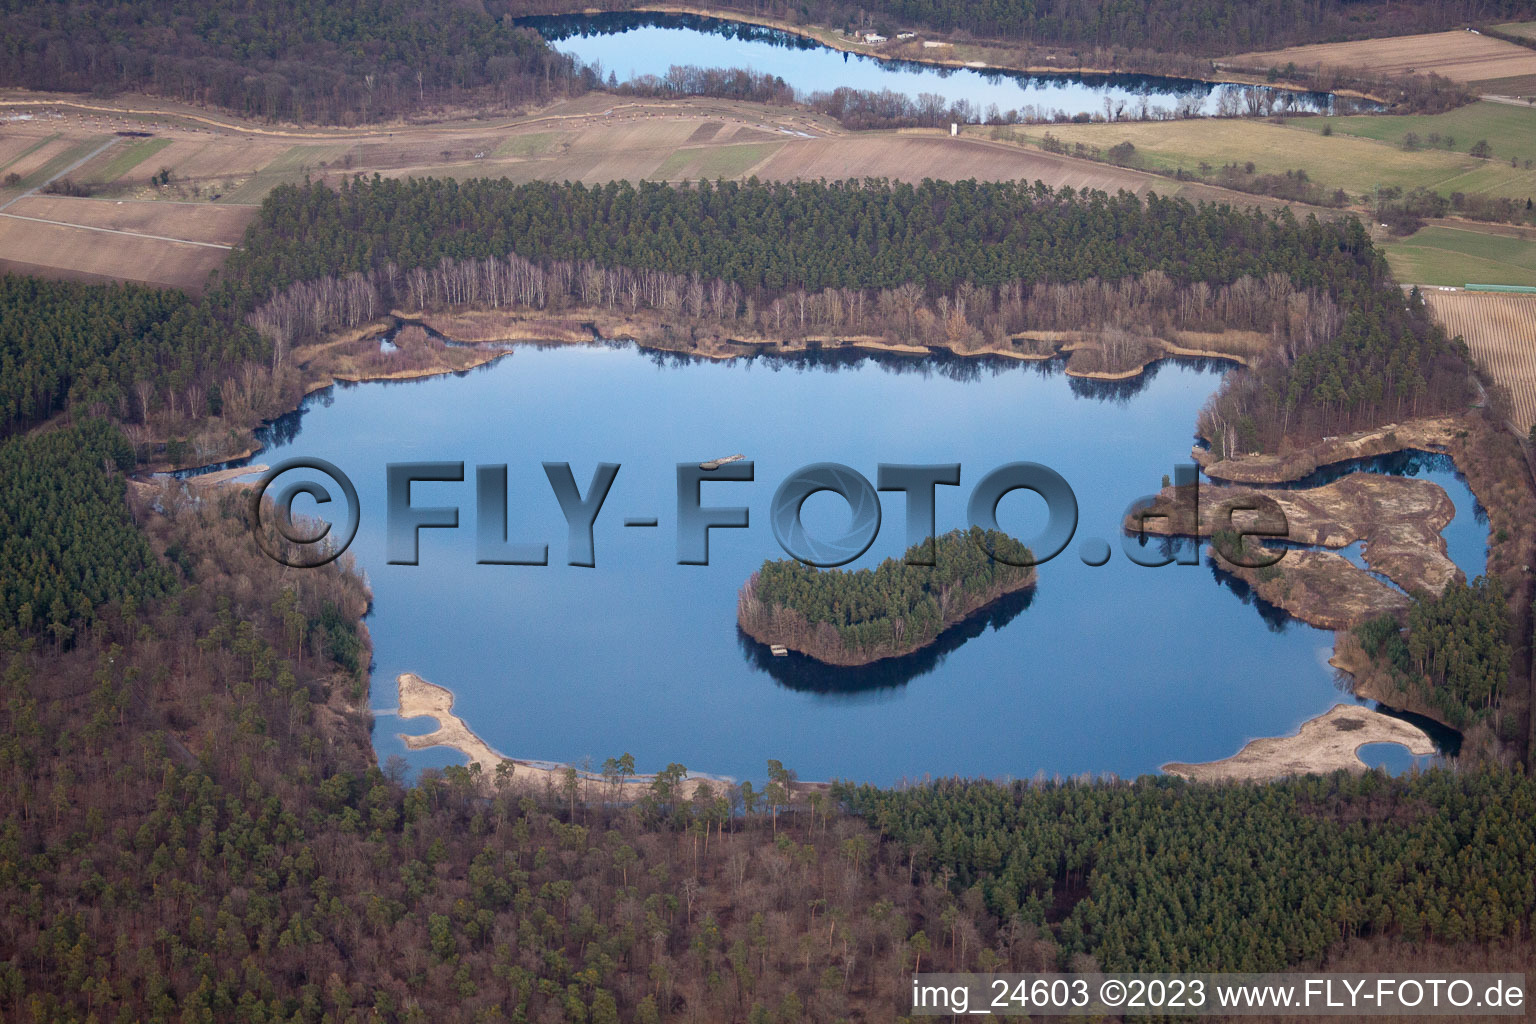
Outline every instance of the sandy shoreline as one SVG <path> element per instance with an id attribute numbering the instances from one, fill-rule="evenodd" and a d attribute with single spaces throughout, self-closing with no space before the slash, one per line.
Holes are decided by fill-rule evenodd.
<path id="1" fill-rule="evenodd" d="M 1294 736 L 1254 738 L 1233 756 L 1205 763 L 1168 762 L 1160 767 L 1161 772 L 1197 782 L 1264 782 L 1302 774 L 1324 774 L 1339 770 L 1361 773 L 1369 769 L 1356 753 L 1362 745 L 1396 742 L 1418 757 L 1436 754 L 1436 747 L 1427 732 L 1401 719 L 1359 705 L 1339 704 L 1305 722 Z M 563 787 L 573 766 L 554 762 L 507 757 L 482 740 L 453 711 L 453 692 L 409 672 L 398 675 L 399 708 L 395 711 L 401 719 L 429 717 L 438 721 L 438 729 L 423 735 L 397 734 L 408 749 L 415 751 L 441 746 L 463 754 L 471 765 L 478 765 L 487 790 L 494 792 L 499 765 L 510 764 L 512 785 L 547 787 Z M 634 800 L 644 795 L 657 776 L 643 773 L 617 782 L 592 772 L 574 768 L 579 785 L 577 797 L 585 801 Z M 700 786 L 709 786 L 719 793 L 737 785 L 731 777 L 689 773 L 679 787 L 682 798 L 691 799 Z M 816 783 L 799 783 L 797 788 L 818 787 Z"/>
<path id="2" fill-rule="evenodd" d="M 193 487 L 214 486 L 248 475 L 266 472 L 270 467 L 262 462 L 247 465 L 234 467 L 203 474 L 181 478 L 181 482 Z"/>
<path id="3" fill-rule="evenodd" d="M 448 689 L 425 680 L 413 673 L 407 672 L 397 676 L 399 699 L 398 714 L 401 719 L 429 717 L 438 721 L 438 729 L 424 735 L 397 734 L 407 748 L 414 751 L 443 746 L 463 754 L 471 765 L 478 764 L 487 787 L 494 787 L 498 768 L 503 762 L 511 765 L 512 783 L 557 786 L 564 785 L 573 766 L 551 762 L 508 757 L 498 752 L 472 731 L 452 710 L 454 696 Z M 579 785 L 578 798 L 585 800 L 635 799 L 647 792 L 656 776 L 650 773 L 626 777 L 622 782 L 612 781 L 596 773 L 575 769 Z M 709 786 L 719 793 L 737 784 L 731 777 L 689 772 L 679 787 L 681 797 L 691 799 L 700 786 Z"/>
<path id="4" fill-rule="evenodd" d="M 526 343 L 545 345 L 632 343 L 642 350 L 719 360 L 759 356 L 792 356 L 843 349 L 914 357 L 949 356 L 960 358 L 1000 357 L 1022 361 L 1044 361 L 1100 349 L 1104 335 L 1092 330 L 1030 330 L 1009 337 L 1007 344 L 987 343 L 964 347 L 893 340 L 879 334 L 815 334 L 793 339 L 724 330 L 723 325 L 712 325 L 717 333 L 692 340 L 687 347 L 677 347 L 665 336 L 664 319 L 654 310 L 619 313 L 592 307 L 574 307 L 557 312 L 516 309 L 469 309 L 450 312 L 391 311 L 398 323 L 422 325 L 447 339 L 466 344 L 502 343 L 511 346 Z M 1218 359 L 1249 366 L 1259 337 L 1251 332 L 1233 330 L 1218 332 L 1175 331 L 1172 338 L 1149 336 L 1141 339 L 1148 347 L 1146 354 L 1123 368 L 1086 370 L 1069 360 L 1064 372 L 1071 377 L 1115 381 L 1138 377 L 1153 364 L 1167 358 Z M 1037 347 L 1020 350 L 1022 341 Z"/>
<path id="5" fill-rule="evenodd" d="M 1361 773 L 1369 767 L 1357 756 L 1359 747 L 1375 743 L 1399 743 L 1414 755 L 1433 755 L 1437 750 L 1427 733 L 1408 722 L 1365 707 L 1338 703 L 1331 710 L 1304 723 L 1294 736 L 1251 739 L 1238 753 L 1220 760 L 1195 764 L 1172 762 L 1162 765 L 1163 772 L 1196 781 L 1266 781 L 1288 776 L 1342 770 Z"/>
<path id="6" fill-rule="evenodd" d="M 1236 484 L 1277 484 L 1302 479 L 1321 467 L 1353 459 L 1374 457 L 1405 450 L 1446 451 L 1461 425 L 1454 415 L 1407 420 L 1349 434 L 1326 438 L 1322 441 L 1284 454 L 1239 455 L 1225 459 L 1210 450 L 1196 446 L 1191 451 L 1191 456 L 1213 480 Z"/>

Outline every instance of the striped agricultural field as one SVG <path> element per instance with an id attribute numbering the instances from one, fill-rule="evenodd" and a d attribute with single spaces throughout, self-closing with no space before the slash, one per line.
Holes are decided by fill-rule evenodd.
<path id="1" fill-rule="evenodd" d="M 1433 313 L 1450 334 L 1464 337 L 1476 362 L 1510 392 L 1516 425 L 1523 434 L 1536 422 L 1536 295 L 1431 291 L 1426 293 L 1426 299 Z"/>

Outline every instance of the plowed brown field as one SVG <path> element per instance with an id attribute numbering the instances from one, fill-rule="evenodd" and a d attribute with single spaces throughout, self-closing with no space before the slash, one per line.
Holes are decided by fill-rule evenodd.
<path id="1" fill-rule="evenodd" d="M 1465 292 L 1428 292 L 1426 298 L 1431 309 L 1450 334 L 1464 336 L 1475 360 L 1500 384 L 1510 391 L 1515 422 L 1523 433 L 1536 423 L 1536 295 Z"/>

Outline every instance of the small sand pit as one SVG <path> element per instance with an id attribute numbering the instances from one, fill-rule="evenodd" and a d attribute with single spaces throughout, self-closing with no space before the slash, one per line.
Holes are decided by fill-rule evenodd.
<path id="1" fill-rule="evenodd" d="M 1297 734 L 1288 737 L 1262 738 L 1249 741 L 1237 754 L 1221 760 L 1195 764 L 1171 762 L 1162 766 L 1164 772 L 1196 781 L 1263 781 L 1303 774 L 1322 774 L 1340 770 L 1363 773 L 1368 767 L 1357 755 L 1358 748 L 1373 743 L 1399 743 L 1416 756 L 1433 755 L 1437 750 L 1426 732 L 1403 720 L 1357 705 L 1337 704 L 1327 712 L 1303 724 Z"/>

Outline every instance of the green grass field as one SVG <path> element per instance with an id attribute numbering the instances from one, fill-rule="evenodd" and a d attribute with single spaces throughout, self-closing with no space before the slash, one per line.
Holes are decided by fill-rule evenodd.
<path id="1" fill-rule="evenodd" d="M 1380 243 L 1398 281 L 1422 284 L 1459 286 L 1469 283 L 1536 285 L 1536 242 L 1466 230 L 1431 225 L 1406 238 Z"/>
<path id="2" fill-rule="evenodd" d="M 283 184 L 301 183 L 306 173 L 319 177 L 322 162 L 334 166 L 356 147 L 354 143 L 348 143 L 309 145 L 295 145 L 264 166 L 254 175 L 248 177 L 235 188 L 221 195 L 217 202 L 221 204 L 259 204 L 272 189 Z"/>
<path id="3" fill-rule="evenodd" d="M 1411 131 L 1424 140 L 1432 133 L 1453 138 L 1452 150 L 1464 156 L 1477 141 L 1486 139 L 1492 150 L 1495 162 L 1502 162 L 1507 169 L 1510 157 L 1536 161 L 1536 108 L 1484 101 L 1436 115 L 1385 116 L 1365 115 L 1330 118 L 1296 119 L 1292 124 L 1305 130 L 1320 132 L 1324 123 L 1331 124 L 1336 137 L 1346 135 L 1388 143 L 1400 151 L 1403 137 Z"/>
<path id="4" fill-rule="evenodd" d="M 1514 22 L 1493 26 L 1498 30 L 1511 35 L 1516 35 L 1536 41 L 1536 22 Z"/>
<path id="5" fill-rule="evenodd" d="M 91 171 L 88 179 L 95 183 L 108 183 L 113 182 L 170 144 L 172 140 L 168 138 L 140 139 L 126 146 L 115 147 L 110 159 L 98 169 Z"/>
<path id="6" fill-rule="evenodd" d="M 551 132 L 540 132 L 508 136 L 495 150 L 493 155 L 500 157 L 528 157 L 542 155 L 550 149 L 561 133 Z"/>
<path id="7" fill-rule="evenodd" d="M 301 182 L 303 178 L 302 172 L 295 170 L 281 173 L 269 174 L 263 171 L 244 180 L 232 190 L 223 193 L 216 202 L 229 205 L 259 204 L 272 189 L 284 184 L 295 184 Z"/>
<path id="8" fill-rule="evenodd" d="M 1202 163 L 1214 168 L 1231 163 L 1254 163 L 1256 173 L 1278 174 L 1293 169 L 1305 169 L 1312 180 L 1330 191 L 1342 187 L 1355 201 L 1382 185 L 1410 189 L 1422 186 L 1448 196 L 1456 191 L 1522 199 L 1536 195 L 1536 168 L 1524 168 L 1526 152 L 1536 163 L 1536 112 L 1502 104 L 1480 103 L 1447 114 L 1425 117 L 1295 118 L 1283 124 L 1243 119 L 1194 119 L 1174 121 L 1029 126 L 1005 130 L 1017 140 L 1040 144 L 1047 133 L 1071 146 L 1079 143 L 1105 151 L 1126 140 L 1136 147 L 1137 166 L 1166 173 L 1180 168 L 1198 174 Z M 1424 137 L 1443 128 L 1454 136 L 1460 151 L 1422 149 L 1410 152 L 1393 143 L 1411 130 Z M 1495 154 L 1505 151 L 1504 159 L 1478 159 L 1464 151 L 1486 134 Z M 990 138 L 994 130 L 977 127 L 968 133 Z M 1325 122 L 1335 126 L 1331 136 L 1320 134 Z M 1508 156 L 1518 154 L 1520 167 L 1510 167 Z"/>
<path id="9" fill-rule="evenodd" d="M 657 170 L 648 177 L 654 180 L 736 178 L 783 146 L 781 142 L 769 142 L 712 147 L 679 149 L 670 154 Z"/>
<path id="10" fill-rule="evenodd" d="M 355 148 L 353 143 L 341 143 L 339 144 L 301 145 L 294 146 L 262 168 L 259 173 L 263 175 L 279 175 L 295 173 L 301 174 L 305 169 L 318 170 L 321 163 L 334 164 L 342 159 L 350 151 Z"/>
<path id="11" fill-rule="evenodd" d="M 1126 140 L 1134 144 L 1140 167 L 1165 173 L 1180 169 L 1199 174 L 1202 162 L 1215 169 L 1225 164 L 1253 162 L 1256 174 L 1279 174 L 1292 169 L 1305 169 L 1311 179 L 1329 190 L 1342 188 L 1356 199 L 1382 185 L 1395 185 L 1407 190 L 1421 185 L 1446 192 L 1480 190 L 1462 181 L 1470 176 L 1491 177 L 1488 161 L 1448 152 L 1406 152 L 1369 139 L 1336 134 L 1330 137 L 1292 126 L 1245 120 L 1188 120 L 1161 122 L 1036 126 L 1013 130 L 1018 137 L 1039 144 L 1047 133 L 1070 145 L 1079 143 L 1105 151 Z M 1503 170 L 1512 172 L 1493 194 L 1536 195 L 1536 171 L 1513 171 L 1505 164 Z"/>

